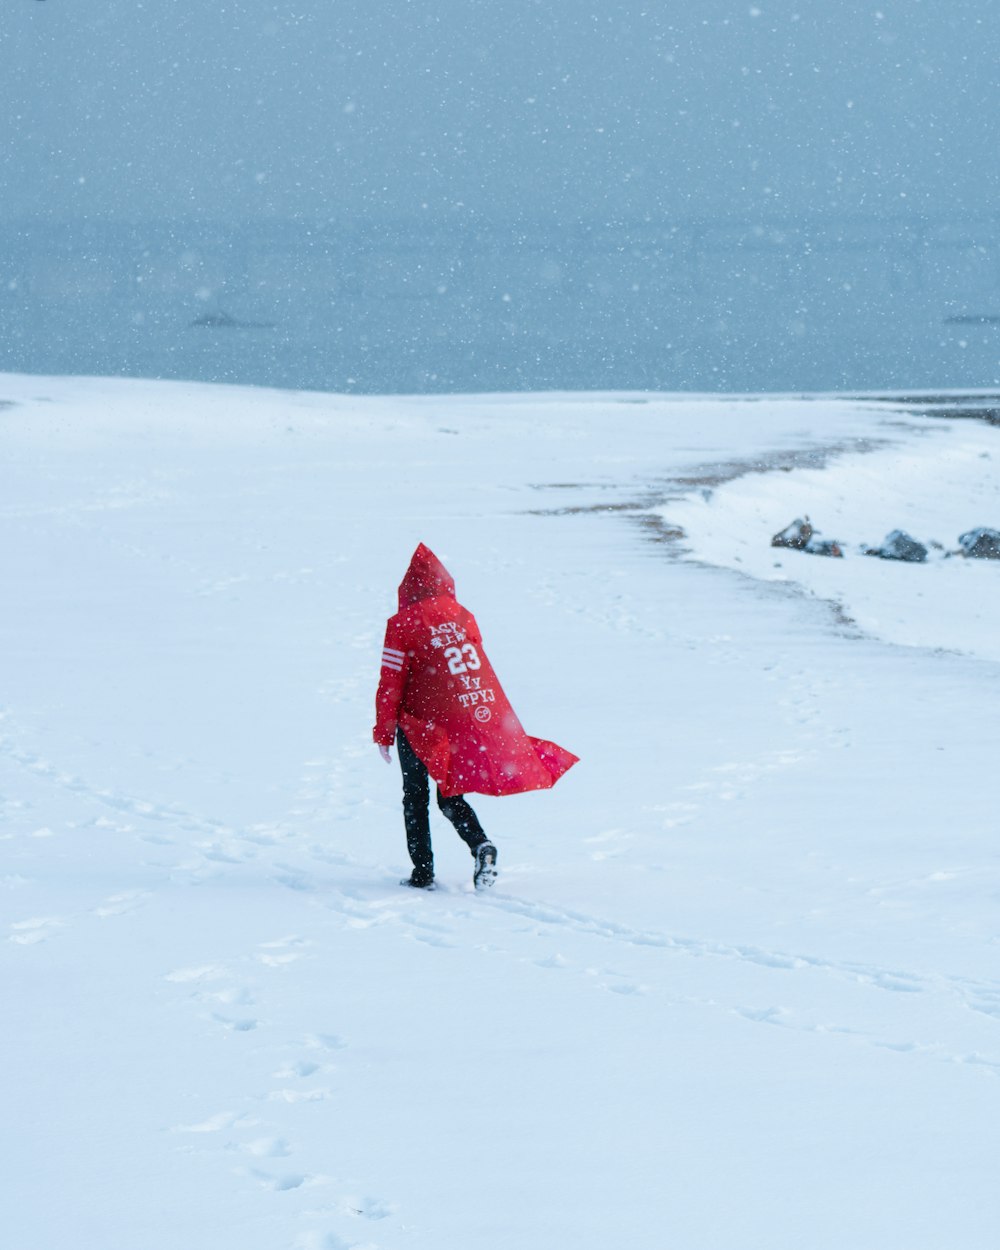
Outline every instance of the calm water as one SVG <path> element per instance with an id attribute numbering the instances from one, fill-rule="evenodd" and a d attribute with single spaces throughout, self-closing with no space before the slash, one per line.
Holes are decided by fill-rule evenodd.
<path id="1" fill-rule="evenodd" d="M 981 236 L 938 233 L 915 254 L 911 238 L 891 233 L 845 241 L 842 230 L 825 249 L 800 231 L 771 237 L 767 247 L 747 228 L 642 239 L 626 230 L 568 243 L 556 232 L 500 236 L 464 250 L 449 238 L 396 232 L 314 242 L 298 230 L 250 235 L 187 233 L 180 227 L 103 234 L 7 232 L 0 275 L 0 370 L 31 373 L 122 375 L 373 393 L 612 389 L 774 391 L 997 387 L 1000 378 L 1000 305 L 1000 270 L 986 245 L 992 225 Z"/>

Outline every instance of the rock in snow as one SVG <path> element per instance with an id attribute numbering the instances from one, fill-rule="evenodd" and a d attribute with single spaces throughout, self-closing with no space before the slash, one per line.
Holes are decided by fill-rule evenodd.
<path id="1" fill-rule="evenodd" d="M 959 543 L 962 555 L 968 558 L 985 559 L 1000 559 L 1000 531 L 983 527 L 966 532 L 959 537 Z"/>
<path id="2" fill-rule="evenodd" d="M 904 531 L 896 529 L 890 532 L 878 548 L 865 548 L 864 554 L 887 560 L 921 563 L 926 561 L 929 549 Z"/>
<path id="3" fill-rule="evenodd" d="M 843 551 L 839 543 L 834 540 L 824 540 L 820 538 L 807 517 L 797 518 L 771 539 L 771 546 L 800 550 L 810 554 L 839 558 L 843 557 Z"/>
<path id="4" fill-rule="evenodd" d="M 774 547 L 779 547 L 803 550 L 814 534 L 813 528 L 807 516 L 803 518 L 797 518 L 781 531 L 773 536 L 770 544 Z"/>

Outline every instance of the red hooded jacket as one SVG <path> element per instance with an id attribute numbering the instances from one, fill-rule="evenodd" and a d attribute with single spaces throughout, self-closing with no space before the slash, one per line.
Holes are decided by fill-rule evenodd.
<path id="1" fill-rule="evenodd" d="M 454 580 L 434 554 L 421 543 L 416 550 L 399 589 L 399 611 L 388 620 L 376 704 L 375 743 L 391 746 L 398 724 L 445 797 L 468 793 L 504 795 L 551 787 L 578 759 L 556 744 L 527 736 L 507 699 L 482 648 L 481 634 L 473 616 L 455 600 Z"/>

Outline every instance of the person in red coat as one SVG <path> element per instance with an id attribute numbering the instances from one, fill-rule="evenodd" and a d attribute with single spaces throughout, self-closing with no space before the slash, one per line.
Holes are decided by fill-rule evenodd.
<path id="1" fill-rule="evenodd" d="M 505 795 L 550 788 L 577 760 L 576 756 L 551 742 L 527 736 L 506 697 L 484 651 L 480 630 L 472 614 L 456 601 L 453 577 L 431 551 L 420 543 L 399 588 L 399 610 L 387 623 L 378 690 L 373 738 L 386 762 L 391 760 L 390 746 L 396 740 L 403 777 L 403 813 L 412 873 L 406 884 L 420 889 L 433 886 L 434 868 L 429 825 L 429 783 L 435 781 L 439 808 L 466 843 L 475 860 L 474 883 L 477 889 L 494 884 L 498 851 L 486 835 L 464 794 Z"/>

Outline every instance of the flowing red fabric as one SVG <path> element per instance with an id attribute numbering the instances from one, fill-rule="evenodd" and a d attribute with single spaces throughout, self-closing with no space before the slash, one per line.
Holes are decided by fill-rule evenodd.
<path id="1" fill-rule="evenodd" d="M 468 793 L 505 795 L 550 788 L 579 758 L 552 742 L 527 736 L 509 702 L 482 647 L 481 634 L 473 615 L 456 601 L 454 580 L 432 551 L 420 543 L 399 588 L 399 611 L 388 620 L 376 704 L 375 742 L 389 746 L 399 725 L 445 797 Z"/>

